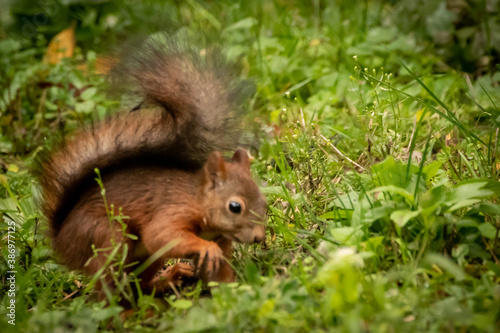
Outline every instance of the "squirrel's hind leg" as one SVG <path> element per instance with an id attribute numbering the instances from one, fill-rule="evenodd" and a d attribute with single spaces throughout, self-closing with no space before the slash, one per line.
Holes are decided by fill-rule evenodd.
<path id="1" fill-rule="evenodd" d="M 105 249 L 109 249 L 112 244 L 111 239 L 114 239 L 115 244 L 121 242 L 123 237 L 117 224 L 114 234 L 110 229 L 110 224 L 104 208 L 100 211 L 97 207 L 93 207 L 84 204 L 71 211 L 59 230 L 53 238 L 53 247 L 58 255 L 71 269 L 82 270 L 88 275 L 93 275 L 98 271 L 106 261 L 106 255 L 112 250 L 102 251 L 98 251 L 96 256 L 94 250 Z"/>
<path id="2" fill-rule="evenodd" d="M 127 242 L 129 251 L 126 260 L 126 264 L 131 262 L 135 243 L 123 235 L 120 225 L 114 221 L 111 225 L 102 203 L 89 200 L 81 203 L 74 208 L 68 215 L 58 232 L 54 235 L 52 240 L 54 249 L 58 257 L 72 269 L 83 271 L 86 275 L 91 277 L 101 270 L 106 263 L 109 255 L 113 250 L 112 245 Z M 113 280 L 105 270 L 105 275 L 98 280 L 94 289 L 97 292 L 99 301 L 105 299 L 104 287 L 114 290 Z M 115 228 L 112 232 L 110 226 Z"/>

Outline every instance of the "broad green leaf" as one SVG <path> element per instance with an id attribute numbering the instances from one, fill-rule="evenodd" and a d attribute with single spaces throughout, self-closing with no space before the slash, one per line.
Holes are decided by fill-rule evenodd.
<path id="1" fill-rule="evenodd" d="M 415 211 L 409 210 L 399 210 L 391 213 L 390 217 L 392 221 L 394 221 L 399 227 L 403 228 L 409 220 L 416 217 L 420 214 L 420 210 Z"/>
<path id="2" fill-rule="evenodd" d="M 248 29 L 252 27 L 258 23 L 257 19 L 253 17 L 248 17 L 234 23 L 226 28 L 225 28 L 223 32 L 224 34 L 238 29 Z"/>
<path id="3" fill-rule="evenodd" d="M 14 52 L 20 49 L 21 45 L 19 42 L 13 39 L 6 39 L 1 41 L 0 42 L 0 53 L 5 54 L 3 55 Z"/>
<path id="4" fill-rule="evenodd" d="M 426 182 L 430 181 L 437 173 L 439 169 L 442 165 L 442 162 L 438 161 L 435 161 L 423 167 L 423 174 L 425 174 L 425 178 Z"/>
<path id="5" fill-rule="evenodd" d="M 333 220 L 340 219 L 347 219 L 352 215 L 352 211 L 343 210 L 341 209 L 336 209 L 338 210 L 331 211 L 323 214 L 319 216 L 319 218 L 324 219 L 329 219 Z"/>
<path id="6" fill-rule="evenodd" d="M 372 167 L 372 171 L 377 181 L 379 186 L 387 186 L 391 185 L 402 188 L 406 188 L 409 183 L 409 179 L 412 177 L 407 177 L 407 165 L 396 163 L 392 157 L 390 157 L 378 164 L 377 164 Z M 418 173 L 418 168 L 412 165 L 410 168 L 410 174 Z"/>
<path id="7" fill-rule="evenodd" d="M 365 243 L 366 248 L 367 254 L 371 255 L 372 256 L 378 256 L 383 257 L 385 249 L 384 251 L 383 241 L 385 237 L 383 236 L 380 236 L 376 237 L 370 237 Z M 369 257 L 369 256 L 365 257 L 362 257 L 365 259 Z"/>
<path id="8" fill-rule="evenodd" d="M 285 196 L 283 189 L 281 186 L 269 186 L 267 187 L 261 187 L 260 189 L 263 194 L 266 194 L 275 195 L 279 197 L 284 198 Z"/>
<path id="9" fill-rule="evenodd" d="M 448 204 L 452 204 L 453 205 L 459 202 L 471 199 L 485 198 L 490 196 L 494 194 L 492 190 L 484 188 L 489 182 L 471 182 L 473 183 L 468 183 L 460 185 L 453 190 L 448 195 L 446 200 Z"/>
<path id="10" fill-rule="evenodd" d="M 352 47 L 349 47 L 346 51 L 346 53 L 350 55 L 363 56 L 371 56 L 375 53 L 381 53 L 385 54 L 389 52 L 389 51 L 386 46 L 382 45 L 376 45 L 368 42 L 364 42 Z"/>
<path id="11" fill-rule="evenodd" d="M 462 266 L 462 265 L 465 261 L 465 256 L 468 255 L 469 251 L 469 245 L 467 244 L 460 244 L 458 245 L 452 249 L 452 256 L 457 259 L 458 263 Z"/>
<path id="12" fill-rule="evenodd" d="M 470 199 L 466 200 L 463 200 L 458 202 L 446 210 L 449 212 L 452 212 L 461 208 L 468 207 L 473 205 L 481 201 L 480 199 Z"/>
<path id="13" fill-rule="evenodd" d="M 390 213 L 393 209 L 394 208 L 386 206 L 383 206 L 379 207 L 375 207 L 367 210 L 362 213 L 360 222 L 366 224 L 370 224 L 382 218 L 387 217 L 388 217 Z"/>
<path id="14" fill-rule="evenodd" d="M 397 31 L 398 30 L 393 27 L 376 27 L 368 31 L 368 36 L 367 40 L 372 43 L 376 44 L 381 43 L 392 41 L 396 36 L 397 35 Z"/>
<path id="15" fill-rule="evenodd" d="M 83 100 L 87 100 L 89 99 L 97 93 L 97 88 L 93 87 L 89 88 L 86 88 L 79 97 Z"/>
<path id="16" fill-rule="evenodd" d="M 330 231 L 332 235 L 335 239 L 341 243 L 346 245 L 355 244 L 360 241 L 361 237 L 362 239 L 363 234 L 361 230 L 350 227 L 342 227 L 338 228 L 332 228 Z"/>
<path id="17" fill-rule="evenodd" d="M 271 57 L 268 63 L 269 63 L 269 67 L 272 73 L 277 74 L 279 74 L 286 70 L 289 65 L 290 59 L 286 57 L 278 55 L 274 55 L 276 56 Z"/>
<path id="18" fill-rule="evenodd" d="M 86 113 L 88 114 L 93 112 L 95 108 L 95 102 L 91 100 L 86 100 L 86 101 L 78 103 L 75 106 L 75 111 L 79 113 Z"/>
<path id="19" fill-rule="evenodd" d="M 497 229 L 491 224 L 486 222 L 479 225 L 478 228 L 482 235 L 487 238 L 489 239 L 493 239 L 496 237 L 497 233 Z"/>
<path id="20" fill-rule="evenodd" d="M 107 319 L 120 314 L 123 310 L 123 307 L 119 306 L 110 306 L 99 309 L 99 311 L 95 311 L 93 314 L 93 319 L 97 322 Z"/>
<path id="21" fill-rule="evenodd" d="M 335 198 L 328 206 L 330 208 L 334 206 L 335 206 L 342 209 L 350 210 L 354 210 L 355 205 L 358 203 L 359 199 L 359 194 L 356 192 L 348 192 L 350 193 L 343 194 Z"/>
<path id="22" fill-rule="evenodd" d="M 424 259 L 424 263 L 425 262 L 430 265 L 436 265 L 447 271 L 447 272 L 451 274 L 459 281 L 464 280 L 466 276 L 463 270 L 456 264 L 451 260 L 439 254 L 433 253 L 428 253 Z"/>
<path id="23" fill-rule="evenodd" d="M 405 53 L 408 54 L 414 53 L 416 49 L 416 44 L 415 39 L 408 35 L 404 36 L 401 36 L 389 44 L 387 46 L 388 50 L 393 51 L 400 51 Z"/>
<path id="24" fill-rule="evenodd" d="M 19 171 L 19 167 L 18 166 L 14 164 L 10 164 L 8 168 L 8 171 L 16 173 Z"/>
<path id="25" fill-rule="evenodd" d="M 488 261 L 487 260 L 486 265 L 487 267 L 497 275 L 497 277 L 500 277 L 500 267 L 496 264 L 494 262 Z"/>
<path id="26" fill-rule="evenodd" d="M 500 215 L 500 206 L 499 204 L 487 203 L 482 203 L 479 207 L 479 211 L 485 213 L 496 215 Z"/>
<path id="27" fill-rule="evenodd" d="M 275 110 L 270 113 L 270 119 L 272 123 L 279 123 L 280 120 L 279 117 L 281 114 L 282 110 L 278 109 L 279 110 Z"/>
<path id="28" fill-rule="evenodd" d="M 412 204 L 414 203 L 414 196 L 406 190 L 403 188 L 395 186 L 390 185 L 388 186 L 384 186 L 378 187 L 368 192 L 370 194 L 378 192 L 387 192 L 401 195 L 405 198 Z"/>
<path id="29" fill-rule="evenodd" d="M 182 309 L 183 310 L 191 308 L 193 305 L 193 303 L 189 300 L 183 299 L 179 299 L 171 303 L 172 306 L 178 309 Z"/>
<path id="30" fill-rule="evenodd" d="M 443 203 L 446 199 L 446 188 L 442 183 L 441 185 L 435 186 L 421 195 L 420 198 L 419 204 L 423 209 L 428 208 L 431 213 L 433 213 L 437 206 Z"/>
<path id="31" fill-rule="evenodd" d="M 33 217 L 37 214 L 38 210 L 38 208 L 35 202 L 31 196 L 27 196 L 19 200 L 19 205 L 22 212 L 25 216 L 27 218 Z"/>
<path id="32" fill-rule="evenodd" d="M 476 227 L 478 226 L 478 222 L 475 220 L 471 218 L 459 218 L 455 223 L 458 229 L 463 228 L 472 227 Z"/>

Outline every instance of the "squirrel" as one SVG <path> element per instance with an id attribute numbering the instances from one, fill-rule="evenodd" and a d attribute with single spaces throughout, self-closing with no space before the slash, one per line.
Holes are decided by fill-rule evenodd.
<path id="1" fill-rule="evenodd" d="M 236 149 L 243 115 L 243 103 L 254 90 L 249 82 L 240 78 L 233 63 L 216 50 L 199 52 L 163 36 L 147 40 L 135 51 L 130 52 L 111 72 L 116 82 L 129 84 L 133 94 L 137 94 L 142 100 L 141 105 L 126 113 L 118 113 L 88 127 L 79 130 L 58 147 L 40 157 L 35 170 L 42 192 L 41 201 L 42 211 L 48 220 L 50 236 L 54 251 L 70 269 L 80 270 L 89 275 L 95 274 L 105 264 L 107 251 L 99 252 L 95 259 L 93 248 L 109 249 L 113 235 L 128 244 L 126 263 L 143 262 L 168 244 L 173 245 L 139 275 L 141 289 L 162 293 L 185 278 L 196 276 L 205 281 L 231 282 L 235 280 L 235 274 L 227 260 L 232 256 L 232 242 L 249 243 L 262 242 L 265 237 L 266 200 L 251 176 L 249 155 L 242 149 L 237 149 L 229 162 L 220 153 Z M 122 209 L 126 217 L 127 233 L 136 235 L 137 239 L 125 238 L 118 223 L 110 226 L 105 203 L 95 177 L 95 167 L 100 171 L 107 201 Z M 194 259 L 194 265 L 180 262 L 162 271 L 166 259 L 189 258 Z"/>

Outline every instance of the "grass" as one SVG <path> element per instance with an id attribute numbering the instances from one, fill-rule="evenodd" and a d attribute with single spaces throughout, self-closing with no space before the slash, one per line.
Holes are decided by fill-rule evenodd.
<path id="1" fill-rule="evenodd" d="M 497 332 L 500 328 L 500 290 L 499 233 L 500 227 L 498 143 L 500 77 L 494 55 L 488 69 L 468 74 L 454 68 L 459 56 L 444 52 L 417 22 L 427 22 L 433 27 L 454 35 L 446 20 L 438 27 L 434 17 L 447 8 L 386 1 L 283 2 L 278 0 L 241 2 L 150 2 L 112 1 L 103 4 L 61 5 L 46 27 L 40 26 L 35 39 L 23 37 L 13 14 L 10 28 L 1 23 L 0 97 L 0 213 L 1 255 L 0 264 L 1 331 L 46 332 L 150 332 L 162 331 L 185 332 L 325 332 Z M 39 191 L 29 171 L 32 160 L 53 138 L 126 105 L 126 101 L 107 96 L 104 77 L 87 74 L 122 36 L 159 29 L 190 35 L 201 44 L 219 42 L 235 57 L 241 57 L 245 75 L 256 81 L 257 90 L 242 141 L 255 158 L 251 169 L 268 200 L 269 220 L 266 243 L 261 246 L 236 246 L 233 261 L 239 282 L 206 289 L 200 284 L 186 286 L 157 299 L 147 294 L 138 296 L 132 316 L 120 318 L 119 299 L 132 297 L 126 286 L 135 276 L 122 276 L 124 250 L 117 244 L 109 263 L 121 292 L 107 295 L 107 303 L 97 301 L 90 290 L 100 276 L 86 277 L 57 263 L 45 234 L 45 223 L 34 201 Z M 75 56 L 52 66 L 41 60 L 52 35 L 68 26 L 72 19 L 77 19 Z M 15 228 L 16 309 L 15 326 L 8 324 L 9 288 L 9 226 Z M 127 223 L 119 208 L 108 205 L 111 223 Z M 488 34 L 495 34 L 487 23 Z"/>

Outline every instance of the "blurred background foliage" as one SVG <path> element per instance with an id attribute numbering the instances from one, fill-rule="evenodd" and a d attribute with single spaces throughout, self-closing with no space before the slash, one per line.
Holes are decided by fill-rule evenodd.
<path id="1" fill-rule="evenodd" d="M 363 66 L 372 68 L 383 67 L 386 72 L 401 76 L 400 67 L 394 56 L 408 61 L 412 71 L 443 73 L 454 70 L 470 73 L 471 78 L 485 77 L 481 84 L 487 90 L 489 86 L 498 86 L 499 76 L 496 66 L 499 60 L 500 36 L 499 0 L 459 0 L 411 1 L 382 0 L 364 1 L 275 1 L 271 2 L 195 1 L 166 1 L 98 0 L 90 1 L 22 0 L 10 1 L 2 0 L 2 19 L 0 23 L 0 52 L 2 56 L 0 64 L 0 105 L 2 133 L 0 140 L 0 151 L 25 154 L 31 151 L 40 141 L 47 129 L 62 128 L 90 116 L 92 110 L 102 115 L 108 105 L 100 94 L 102 80 L 67 66 L 63 63 L 53 68 L 42 62 L 48 43 L 60 32 L 69 28 L 73 29 L 75 42 L 73 61 L 84 66 L 95 66 L 96 54 L 113 53 L 125 41 L 161 30 L 176 34 L 183 34 L 200 43 L 218 42 L 228 46 L 235 55 L 245 55 L 248 64 L 261 57 L 258 67 L 248 66 L 246 74 L 263 80 L 259 86 L 266 95 L 276 96 L 287 90 L 297 90 L 300 100 L 316 103 L 323 109 L 328 94 L 324 90 L 334 91 L 332 99 L 341 102 L 349 83 L 348 76 L 339 75 L 340 72 L 352 72 L 354 55 L 363 56 Z M 97 88 L 86 91 L 84 84 Z M 265 101 L 257 101 L 261 106 Z"/>

